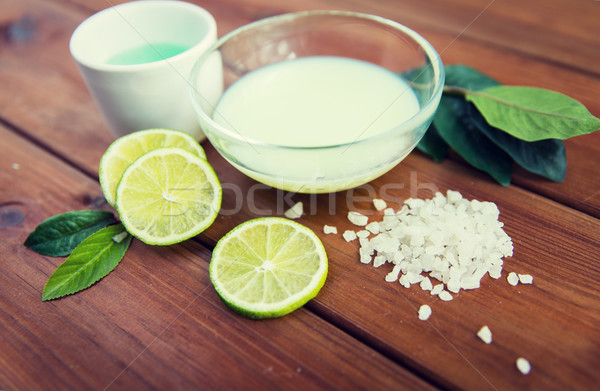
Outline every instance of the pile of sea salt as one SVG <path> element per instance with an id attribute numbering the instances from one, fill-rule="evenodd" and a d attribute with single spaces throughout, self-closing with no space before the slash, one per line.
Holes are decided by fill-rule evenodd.
<path id="1" fill-rule="evenodd" d="M 498 220 L 499 211 L 495 203 L 464 199 L 458 191 L 448 191 L 446 196 L 439 192 L 431 199 L 407 199 L 399 211 L 388 208 L 382 200 L 374 200 L 375 208 L 384 211 L 383 221 L 368 222 L 367 216 L 351 211 L 348 216 L 351 222 L 365 228 L 357 232 L 351 231 L 344 232 L 343 237 L 348 241 L 358 238 L 360 245 L 360 262 L 367 264 L 372 262 L 375 268 L 390 262 L 394 265 L 393 269 L 384 279 L 389 282 L 397 281 L 408 289 L 414 283 L 445 301 L 452 300 L 452 295 L 448 292 L 457 293 L 462 289 L 472 289 L 479 288 L 481 279 L 487 274 L 494 279 L 500 278 L 503 265 L 503 257 L 512 257 L 513 249 L 512 239 L 502 230 L 503 224 Z"/>

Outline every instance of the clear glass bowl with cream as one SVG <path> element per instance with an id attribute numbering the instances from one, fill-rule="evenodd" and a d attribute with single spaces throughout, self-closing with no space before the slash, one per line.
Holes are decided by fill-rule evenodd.
<path id="1" fill-rule="evenodd" d="M 366 183 L 390 170 L 411 152 L 427 130 L 440 100 L 444 83 L 444 69 L 438 54 L 423 37 L 401 24 L 378 16 L 342 11 L 308 11 L 271 17 L 244 26 L 224 36 L 198 60 L 191 75 L 191 96 L 201 128 L 221 155 L 235 167 L 255 180 L 276 188 L 303 193 L 324 193 L 344 190 Z"/>

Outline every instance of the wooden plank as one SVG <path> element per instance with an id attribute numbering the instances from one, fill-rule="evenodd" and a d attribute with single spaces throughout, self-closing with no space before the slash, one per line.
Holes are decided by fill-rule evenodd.
<path id="1" fill-rule="evenodd" d="M 92 173 L 97 172 L 98 163 L 103 151 L 112 139 L 81 78 L 69 52 L 68 44 L 71 33 L 83 17 L 78 11 L 47 2 L 10 0 L 3 2 L 3 11 L 0 16 L 2 55 L 0 59 L 0 83 L 3 87 L 0 96 L 0 116 L 17 127 L 28 130 L 32 137 L 66 159 L 77 164 L 85 161 L 84 169 Z"/>
<path id="2" fill-rule="evenodd" d="M 358 229 L 344 219 L 349 209 L 373 214 L 370 198 L 381 197 L 397 208 L 408 197 L 431 197 L 434 190 L 459 189 L 465 197 L 497 202 L 507 232 L 513 239 L 516 254 L 506 261 L 502 280 L 485 277 L 479 290 L 460 292 L 452 302 L 446 303 L 415 287 L 408 290 L 397 284 L 386 283 L 383 278 L 392 269 L 388 266 L 377 269 L 359 263 L 356 243 L 347 243 L 338 235 L 321 235 L 330 259 L 330 273 L 325 289 L 309 308 L 395 359 L 416 370 L 438 379 L 445 387 L 476 390 L 524 387 L 531 389 L 585 389 L 597 383 L 600 377 L 596 369 L 600 363 L 600 331 L 594 326 L 600 319 L 600 295 L 596 288 L 600 273 L 597 262 L 600 257 L 600 221 L 518 188 L 503 188 L 451 161 L 426 171 L 421 169 L 425 158 L 413 154 L 386 175 L 357 190 L 317 196 L 295 195 L 266 188 L 227 168 L 213 149 L 209 147 L 208 156 L 227 190 L 223 197 L 225 215 L 201 236 L 205 242 L 214 243 L 226 232 L 241 221 L 261 215 L 279 215 L 295 201 L 303 201 L 307 215 L 298 220 L 320 234 L 324 224 L 336 225 L 340 234 L 346 229 Z M 505 281 L 509 271 L 534 275 L 534 285 L 513 287 Z M 514 362 L 520 355 L 529 359 L 535 369 L 526 378 L 516 370 Z M 474 335 L 484 325 L 488 325 L 494 334 L 494 343 L 488 347 Z M 430 304 L 434 312 L 429 322 L 418 321 L 417 310 L 421 304 Z"/>
<path id="3" fill-rule="evenodd" d="M 401 385 L 419 389 L 432 389 L 429 385 L 304 308 L 284 318 L 261 322 L 242 318 L 223 306 L 213 289 L 208 276 L 209 249 L 193 241 L 167 247 L 151 247 L 135 241 L 119 266 L 109 275 L 88 290 L 55 301 L 41 302 L 41 292 L 48 277 L 63 259 L 40 256 L 24 247 L 23 243 L 29 232 L 44 219 L 62 212 L 90 207 L 87 201 L 101 194 L 98 183 L 0 126 L 0 184 L 0 229 L 3 239 L 0 244 L 0 385 L 6 389 L 40 390 L 49 389 L 101 389 L 117 387 L 124 389 L 217 389 L 293 389 L 362 388 L 387 389 Z"/>
<path id="4" fill-rule="evenodd" d="M 550 1 L 538 0 L 523 2 L 515 0 L 465 0 L 455 1 L 450 5 L 442 0 L 424 2 L 416 0 L 399 2 L 391 1 L 373 3 L 359 0 L 343 1 L 344 6 L 365 12 L 379 13 L 384 12 L 388 17 L 413 26 L 417 29 L 434 30 L 449 34 L 454 38 L 460 36 L 469 40 L 515 52 L 525 57 L 535 57 L 597 76 L 600 75 L 598 63 L 600 59 L 600 41 L 597 34 L 590 33 L 597 30 L 598 4 L 588 1 L 554 0 Z"/>
<path id="5" fill-rule="evenodd" d="M 26 131 L 42 144 L 91 173 L 96 173 L 99 159 L 112 138 L 85 88 L 68 51 L 68 40 L 73 29 L 86 15 L 79 10 L 36 0 L 9 0 L 5 8 L 10 11 L 0 15 L 0 24 L 7 28 L 30 23 L 34 32 L 28 40 L 10 42 L 4 47 L 1 61 L 0 83 L 5 86 L 0 93 L 0 115 Z M 504 50 L 481 43 L 461 39 L 451 42 L 452 36 L 423 28 L 419 30 L 439 51 L 445 48 L 442 56 L 445 63 L 464 63 L 481 70 L 505 84 L 516 85 L 530 85 L 561 91 L 583 102 L 593 114 L 600 116 L 600 102 L 597 98 L 597 92 L 600 88 L 600 79 L 532 59 L 524 58 L 510 50 Z M 565 182 L 557 184 L 529 175 L 521 170 L 516 170 L 515 183 L 595 216 L 600 216 L 600 187 L 593 163 L 600 152 L 600 133 L 567 140 L 568 170 Z M 225 1 L 204 4 L 217 19 L 220 34 L 267 14 L 295 10 L 297 3 L 288 4 L 284 10 L 271 5 L 258 3 L 241 7 Z M 315 0 L 303 3 L 305 7 L 324 8 Z M 102 2 L 86 2 L 89 6 L 101 8 L 106 4 Z M 424 163 L 423 170 L 437 170 L 434 164 Z"/>
<path id="6" fill-rule="evenodd" d="M 554 0 L 550 1 L 532 0 L 525 2 L 514 0 L 454 0 L 451 5 L 442 0 L 427 1 L 411 0 L 382 0 L 375 2 L 360 0 L 297 0 L 275 3 L 265 0 L 207 0 L 194 2 L 210 10 L 220 19 L 224 15 L 226 20 L 220 32 L 226 32 L 238 26 L 226 22 L 232 17 L 237 19 L 241 15 L 248 21 L 279 13 L 316 9 L 342 9 L 375 14 L 391 18 L 416 29 L 434 30 L 455 37 L 459 35 L 470 40 L 489 44 L 516 52 L 527 57 L 533 56 L 599 76 L 600 42 L 598 34 L 590 33 L 597 29 L 598 5 L 591 1 Z M 79 4 L 94 10 L 104 9 L 107 5 L 104 0 L 73 0 Z M 115 4 L 124 2 L 120 0 L 110 3 Z"/>
<path id="7" fill-rule="evenodd" d="M 594 370 L 598 365 L 598 295 L 594 288 L 598 277 L 598 221 L 514 187 L 505 189 L 451 161 L 437 166 L 415 153 L 390 174 L 373 183 L 373 191 L 381 193 L 385 185 L 396 184 L 404 187 L 386 194 L 398 203 L 415 190 L 417 195 L 429 196 L 427 183 L 440 189 L 457 188 L 467 195 L 496 201 L 516 245 L 516 256 L 507 263 L 507 270 L 531 272 L 535 278 L 534 286 L 508 287 L 504 281 L 487 281 L 479 291 L 462 293 L 452 303 L 439 303 L 426 294 L 383 283 L 385 271 L 358 264 L 356 249 L 339 238 L 323 237 L 331 259 L 331 275 L 321 296 L 308 307 L 396 360 L 437 379 L 441 385 L 471 389 L 506 388 L 588 388 L 600 380 Z M 102 136 L 91 144 L 87 137 L 97 137 L 89 130 L 78 132 L 78 128 L 86 124 L 96 111 L 72 97 L 86 97 L 79 79 L 65 56 L 52 57 L 51 48 L 62 49 L 70 33 L 63 29 L 84 13 L 35 2 L 12 2 L 2 21 L 22 20 L 22 10 L 40 22 L 38 41 L 11 42 L 2 59 L 2 81 L 14 79 L 0 97 L 1 116 L 25 130 L 28 136 L 49 144 L 51 149 L 93 173 L 109 137 Z M 58 313 L 49 311 L 38 318 L 56 327 L 48 317 L 75 317 L 83 306 L 91 312 L 100 306 L 108 314 L 105 323 L 84 322 L 84 332 L 98 334 L 103 349 L 121 358 L 116 364 L 96 351 L 96 364 L 113 378 L 172 321 L 178 333 L 163 333 L 167 341 L 181 341 L 181 333 L 197 327 L 195 323 L 188 323 L 188 312 L 175 319 L 195 295 L 193 277 L 200 266 L 188 264 L 193 252 L 201 252 L 203 247 L 191 242 L 172 250 L 184 256 L 183 270 L 157 275 L 157 265 L 164 267 L 163 253 L 150 256 L 138 246 L 136 267 L 122 271 L 122 264 L 110 277 L 117 288 L 115 292 L 100 284 L 93 289 L 103 289 L 111 304 L 96 302 L 89 291 L 73 297 Z M 598 80 L 495 49 L 482 52 L 484 45 L 458 39 L 444 53 L 445 61 L 452 57 L 460 61 L 468 51 L 471 65 L 486 65 L 501 81 L 520 80 L 540 72 L 540 77 L 567 86 L 566 93 L 574 92 L 598 107 L 593 90 Z M 241 200 L 245 210 L 222 216 L 202 237 L 203 242 L 214 243 L 223 233 L 241 221 L 277 207 L 279 192 L 258 189 L 251 211 L 248 198 Z M 186 358 L 203 347 L 194 340 L 191 347 L 172 349 L 160 338 L 117 380 L 119 385 L 145 385 L 141 374 L 157 365 L 156 357 L 169 354 Z M 1 306 L 11 329 L 10 357 L 24 351 L 29 359 L 37 357 L 28 347 L 43 337 L 50 339 L 53 335 L 37 326 L 33 333 L 19 325 L 38 312 L 30 311 L 20 318 L 17 307 Z M 344 207 L 335 209 L 335 217 L 329 214 L 328 196 L 318 196 L 320 208 L 301 221 L 318 231 L 325 222 L 343 226 Z M 231 169 L 208 146 L 209 156 L 224 183 L 238 186 L 244 196 L 255 183 Z M 265 16 L 274 8 L 245 6 L 239 12 L 232 2 L 217 9 L 226 26 L 235 26 L 241 15 Z M 59 368 L 52 380 L 75 387 L 87 385 L 84 375 L 77 378 L 66 365 Z M 66 202 L 58 194 L 52 211 L 71 203 L 94 198 L 88 193 L 69 189 Z M 28 274 L 38 276 L 26 304 L 39 299 L 39 288 L 56 263 Z M 514 358 L 527 352 L 535 371 L 525 378 L 514 370 Z M 46 371 L 66 353 L 55 344 L 40 353 L 50 364 L 41 364 Z M 492 346 L 484 345 L 473 336 L 482 323 L 488 323 L 495 335 Z M 416 308 L 429 299 L 435 314 L 427 325 L 416 319 Z M 231 321 L 228 309 L 203 294 L 200 299 L 210 300 L 204 311 L 222 313 L 224 324 Z M 127 321 L 120 319 L 134 308 L 136 314 L 145 313 L 145 306 L 164 297 L 168 298 L 156 305 L 151 320 L 140 315 Z M 452 36 L 433 29 L 424 33 L 439 48 L 451 42 Z M 131 278 L 164 288 L 145 300 L 146 291 L 131 282 Z M 194 384 L 194 369 L 184 365 L 177 369 L 184 385 Z M 242 369 L 241 374 L 254 374 L 268 368 L 268 359 L 261 355 L 259 364 Z M 109 343 L 114 333 L 127 341 L 124 355 Z M 86 338 L 74 325 L 66 330 L 76 336 L 72 351 Z M 176 379 L 161 381 L 158 373 L 150 381 L 158 386 L 176 386 Z M 237 200 L 230 192 L 224 199 L 226 209 L 234 211 Z M 15 297 L 21 286 L 16 282 L 0 285 Z M 337 205 L 346 205 L 348 191 L 334 195 Z M 18 374 L 32 370 L 24 359 L 17 364 Z M 133 327 L 136 337 L 123 337 L 119 328 Z M 55 118 L 67 111 L 66 132 Z M 47 68 L 34 86 L 30 74 Z M 109 380 L 90 377 L 93 386 L 104 386 Z M 46 191 L 31 197 L 32 203 L 47 199 Z M 179 293 L 178 279 L 182 277 L 189 292 Z M 285 317 L 282 335 L 291 339 L 296 334 L 284 332 L 289 326 Z M 227 346 L 227 352 L 247 357 L 234 346 Z M 284 362 L 290 348 L 286 346 L 277 362 Z M 580 143 L 592 145 L 598 139 L 589 137 Z M 18 253 L 15 247 L 8 247 L 4 253 Z M 281 370 L 293 374 L 293 364 Z M 419 182 L 411 187 L 412 172 Z M 580 155 L 574 147 L 567 152 Z M 202 343 L 211 344 L 213 339 L 207 338 Z M 320 387 L 318 378 L 310 383 Z M 222 379 L 215 373 L 212 382 Z M 91 358 L 85 364 L 89 373 Z M 591 187 L 598 185 L 592 176 Z M 30 344 L 17 345 L 23 339 Z M 167 283 L 158 282 L 171 276 Z M 79 363 L 64 359 L 74 366 Z M 111 327 L 107 332 L 101 326 Z"/>

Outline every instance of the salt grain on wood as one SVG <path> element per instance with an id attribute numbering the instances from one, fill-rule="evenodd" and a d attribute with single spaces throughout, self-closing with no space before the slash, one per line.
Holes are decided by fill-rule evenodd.
<path id="1" fill-rule="evenodd" d="M 443 290 L 444 288 L 444 284 L 442 283 L 435 285 L 431 290 L 430 294 L 432 295 L 436 295 L 440 294 Z"/>
<path id="2" fill-rule="evenodd" d="M 366 230 L 361 230 L 357 232 L 356 231 L 356 236 L 360 238 L 365 238 L 369 236 L 370 234 L 370 232 Z"/>
<path id="3" fill-rule="evenodd" d="M 377 211 L 379 211 L 383 210 L 387 208 L 386 202 L 384 200 L 380 199 L 373 199 L 373 204 Z"/>
<path id="4" fill-rule="evenodd" d="M 429 305 L 424 304 L 422 305 L 421 305 L 418 312 L 418 316 L 420 320 L 424 321 L 428 320 L 428 319 L 432 313 L 432 311 Z"/>
<path id="5" fill-rule="evenodd" d="M 477 336 L 484 342 L 489 345 L 492 341 L 492 335 L 491 331 L 487 325 L 485 325 L 477 332 Z"/>
<path id="6" fill-rule="evenodd" d="M 449 301 L 453 300 L 453 298 L 451 294 L 447 291 L 443 291 L 438 294 L 438 296 L 439 298 L 444 301 Z"/>
<path id="7" fill-rule="evenodd" d="M 367 225 L 368 221 L 368 217 L 360 213 L 354 211 L 350 211 L 349 213 L 348 211 L 348 220 L 355 225 L 359 226 L 363 226 Z"/>
<path id="8" fill-rule="evenodd" d="M 516 366 L 521 373 L 525 375 L 529 374 L 531 370 L 531 366 L 528 360 L 522 357 L 518 357 L 516 361 Z"/>
<path id="9" fill-rule="evenodd" d="M 372 222 L 368 224 L 365 227 L 366 230 L 374 234 L 378 234 L 380 231 L 380 226 L 378 222 Z"/>
<path id="10" fill-rule="evenodd" d="M 519 283 L 519 279 L 518 275 L 514 272 L 512 272 L 508 274 L 507 279 L 508 283 L 513 286 L 515 286 Z"/>
<path id="11" fill-rule="evenodd" d="M 323 230 L 324 234 L 337 234 L 338 232 L 336 227 L 327 225 L 324 225 Z"/>
<path id="12" fill-rule="evenodd" d="M 344 239 L 348 242 L 355 240 L 357 237 L 356 233 L 355 232 L 350 230 L 346 230 L 342 235 Z"/>
<path id="13" fill-rule="evenodd" d="M 408 198 L 399 211 L 387 207 L 382 200 L 373 200 L 375 208 L 384 212 L 381 221 L 369 222 L 367 216 L 357 212 L 348 212 L 348 219 L 354 224 L 365 228 L 353 235 L 359 237 L 360 262 L 368 263 L 375 258 L 373 265 L 378 267 L 385 263 L 394 264 L 393 270 L 386 275 L 385 280 L 389 282 L 397 281 L 407 288 L 418 283 L 422 290 L 430 290 L 431 295 L 440 295 L 441 300 L 448 301 L 454 299 L 450 292 L 457 293 L 462 289 L 476 289 L 480 287 L 480 282 L 486 274 L 495 279 L 502 277 L 503 257 L 512 257 L 513 249 L 512 239 L 502 229 L 503 223 L 498 220 L 500 212 L 495 204 L 491 202 L 465 199 L 459 192 L 450 190 L 445 194 L 437 192 L 431 200 Z M 520 278 L 515 274 L 509 274 L 509 282 L 518 283 Z M 528 281 L 527 275 L 521 275 L 524 281 Z M 439 283 L 434 285 L 431 279 L 436 279 Z"/>
<path id="14" fill-rule="evenodd" d="M 428 277 L 426 277 L 421 281 L 420 286 L 422 290 L 428 291 L 432 290 L 432 286 L 433 288 L 431 281 Z"/>
<path id="15" fill-rule="evenodd" d="M 518 274 L 518 276 L 520 283 L 525 284 L 532 284 L 533 278 L 531 275 L 527 274 Z"/>
<path id="16" fill-rule="evenodd" d="M 290 219 L 295 219 L 301 217 L 303 213 L 303 203 L 301 202 L 297 202 L 296 204 L 286 211 L 284 213 L 285 217 L 289 218 Z"/>

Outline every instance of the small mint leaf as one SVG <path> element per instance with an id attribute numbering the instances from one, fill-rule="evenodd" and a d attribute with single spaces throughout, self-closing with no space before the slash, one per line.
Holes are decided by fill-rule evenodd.
<path id="1" fill-rule="evenodd" d="M 90 235 L 114 221 L 114 216 L 111 212 L 99 210 L 85 210 L 81 211 L 73 211 L 51 217 L 46 220 L 36 227 L 34 231 L 28 236 L 24 244 L 28 248 L 40 254 L 54 257 L 59 256 L 65 256 L 71 253 L 75 247 Z"/>
<path id="2" fill-rule="evenodd" d="M 46 283 L 42 296 L 43 301 L 50 300 L 72 294 L 87 288 L 111 272 L 120 262 L 128 248 L 132 238 L 125 230 L 122 224 L 118 224 L 101 229 L 84 240 L 75 248 L 71 254 L 54 272 Z M 114 238 L 119 238 L 118 243 Z"/>

